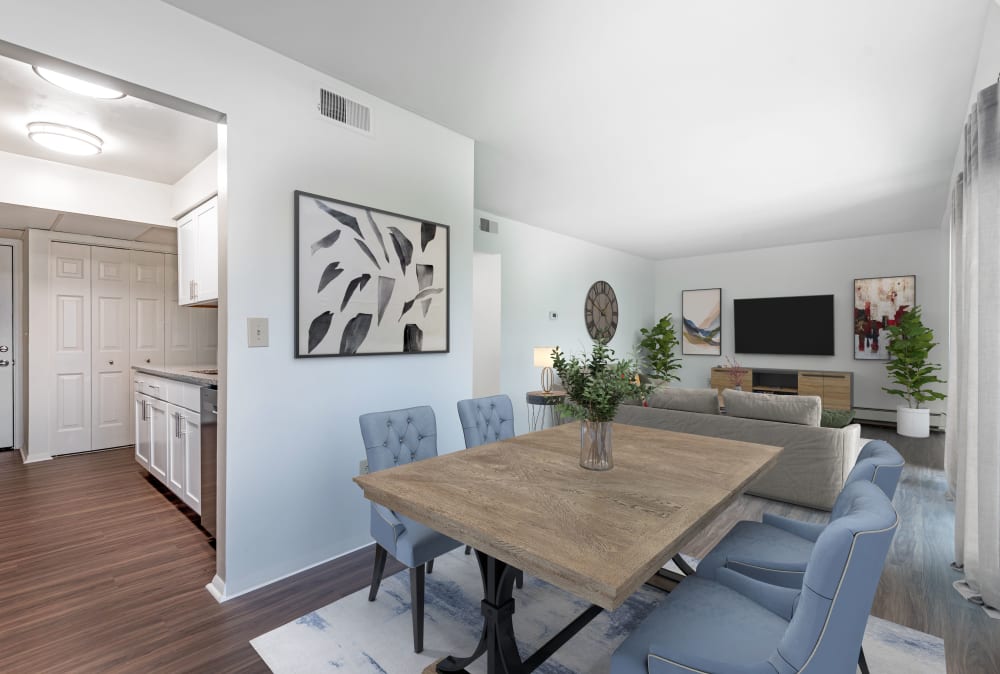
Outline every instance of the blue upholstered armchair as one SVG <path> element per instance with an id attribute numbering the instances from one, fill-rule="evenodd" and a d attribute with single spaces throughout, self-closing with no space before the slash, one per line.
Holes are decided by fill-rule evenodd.
<path id="1" fill-rule="evenodd" d="M 761 581 L 792 588 L 799 588 L 815 542 L 827 524 L 810 523 L 765 513 L 762 522 L 740 521 L 699 564 L 697 571 L 699 577 L 714 579 L 721 568 L 728 568 Z M 847 486 L 859 481 L 873 483 L 881 489 L 891 501 L 904 465 L 903 458 L 888 442 L 873 439 L 863 447 L 832 510 L 830 521 L 835 521 L 844 515 L 848 506 Z"/>
<path id="2" fill-rule="evenodd" d="M 462 426 L 467 450 L 473 447 L 515 437 L 513 408 L 510 398 L 505 395 L 495 395 L 493 396 L 462 400 L 457 403 L 458 415 Z M 523 587 L 523 573 L 519 572 L 515 579 L 518 588 Z M 471 554 L 471 547 L 465 546 L 465 555 Z"/>
<path id="3" fill-rule="evenodd" d="M 899 519 L 884 492 L 870 482 L 857 481 L 845 486 L 842 515 L 828 525 L 815 541 L 800 589 L 773 586 L 725 568 L 719 569 L 713 581 L 696 576 L 686 578 L 616 651 L 611 662 L 611 674 L 790 674 L 800 672 L 853 672 L 877 585 Z"/>
<path id="4" fill-rule="evenodd" d="M 424 573 L 432 573 L 434 558 L 457 547 L 459 543 L 381 505 L 372 503 L 371 508 L 371 533 L 376 542 L 374 566 L 369 601 L 375 600 L 389 553 L 410 569 L 411 605 L 415 653 L 423 651 Z M 436 420 L 432 408 L 426 406 L 362 415 L 359 420 L 370 472 L 373 472 L 437 456 L 436 435 Z"/>

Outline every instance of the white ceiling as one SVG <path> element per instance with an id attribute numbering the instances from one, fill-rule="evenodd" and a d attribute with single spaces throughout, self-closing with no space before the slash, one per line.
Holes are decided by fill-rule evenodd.
<path id="1" fill-rule="evenodd" d="M 64 212 L 0 202 L 0 236 L 18 235 L 19 231 L 11 234 L 11 230 L 41 229 L 56 232 L 81 234 L 148 243 L 176 245 L 176 228 L 151 225 L 147 223 L 136 222 L 75 213 Z"/>
<path id="2" fill-rule="evenodd" d="M 379 1 L 166 0 L 176 6 L 476 139 L 476 206 L 494 213 L 649 257 L 660 258 L 939 226 L 976 63 L 988 0 L 843 0 L 834 3 L 793 0 L 646 0 Z"/>
<path id="3" fill-rule="evenodd" d="M 172 185 L 216 149 L 217 124 L 130 96 L 115 100 L 99 100 L 76 94 L 56 86 L 38 77 L 28 64 L 0 55 L 0 150 Z M 26 125 L 33 121 L 46 121 L 69 125 L 97 134 L 104 140 L 103 152 L 95 156 L 80 157 L 54 152 L 35 143 L 27 138 Z"/>

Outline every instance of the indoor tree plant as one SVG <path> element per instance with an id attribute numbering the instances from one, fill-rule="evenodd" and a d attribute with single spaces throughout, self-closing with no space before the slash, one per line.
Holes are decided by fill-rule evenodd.
<path id="1" fill-rule="evenodd" d="M 897 324 L 886 327 L 885 331 L 890 341 L 886 349 L 890 357 L 886 367 L 890 380 L 896 384 L 895 388 L 882 387 L 885 392 L 903 398 L 908 404 L 897 406 L 897 432 L 901 435 L 912 437 L 929 437 L 929 409 L 920 407 L 923 402 L 945 399 L 946 395 L 928 387 L 934 384 L 946 383 L 934 374 L 941 369 L 940 365 L 929 363 L 929 353 L 936 345 L 933 330 L 923 325 L 920 307 L 916 306 L 901 315 Z"/>
<path id="2" fill-rule="evenodd" d="M 581 419 L 581 467 L 593 470 L 608 470 L 613 467 L 612 452 L 611 423 L 619 406 L 624 400 L 644 398 L 650 388 L 637 382 L 637 365 L 631 360 L 614 361 L 614 351 L 603 340 L 595 340 L 590 354 L 567 357 L 557 346 L 553 351 L 553 365 L 568 394 L 567 402 L 560 406 L 560 412 L 570 417 Z"/>
<path id="3" fill-rule="evenodd" d="M 681 368 L 681 360 L 675 356 L 675 350 L 679 343 L 672 320 L 672 315 L 668 314 L 659 319 L 657 323 L 650 328 L 640 328 L 641 339 L 638 344 L 642 354 L 642 361 L 647 375 L 661 381 L 656 383 L 674 381 L 679 381 L 679 377 L 673 373 Z"/>

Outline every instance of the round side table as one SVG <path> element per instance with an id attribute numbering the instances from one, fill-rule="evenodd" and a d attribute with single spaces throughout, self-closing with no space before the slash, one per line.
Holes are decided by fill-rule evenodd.
<path id="1" fill-rule="evenodd" d="M 561 424 L 561 417 L 556 406 L 566 400 L 566 393 L 562 391 L 553 391 L 547 393 L 543 391 L 534 391 L 526 393 L 526 399 L 529 415 L 529 431 L 536 431 Z M 546 426 L 546 410 L 548 410 L 549 426 Z"/>

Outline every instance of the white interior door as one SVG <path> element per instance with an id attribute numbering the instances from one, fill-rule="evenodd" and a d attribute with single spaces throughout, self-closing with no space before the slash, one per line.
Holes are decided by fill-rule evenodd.
<path id="1" fill-rule="evenodd" d="M 51 417 L 51 447 L 53 455 L 91 450 L 91 256 L 90 246 L 52 242 L 50 260 L 50 283 L 52 302 L 52 351 L 54 379 L 50 401 Z"/>
<path id="2" fill-rule="evenodd" d="M 92 287 L 92 318 L 93 332 L 92 355 L 92 450 L 128 445 L 131 441 L 131 383 L 129 334 L 130 278 L 130 255 L 128 250 L 97 247 L 91 247 Z"/>
<path id="3" fill-rule="evenodd" d="M 164 288 L 165 256 L 161 253 L 131 251 L 131 362 L 132 366 L 141 365 L 164 366 L 164 324 L 165 320 L 164 303 Z"/>
<path id="4" fill-rule="evenodd" d="M 0 245 L 0 448 L 14 447 L 14 374 L 13 289 L 13 247 L 8 245 Z"/>

